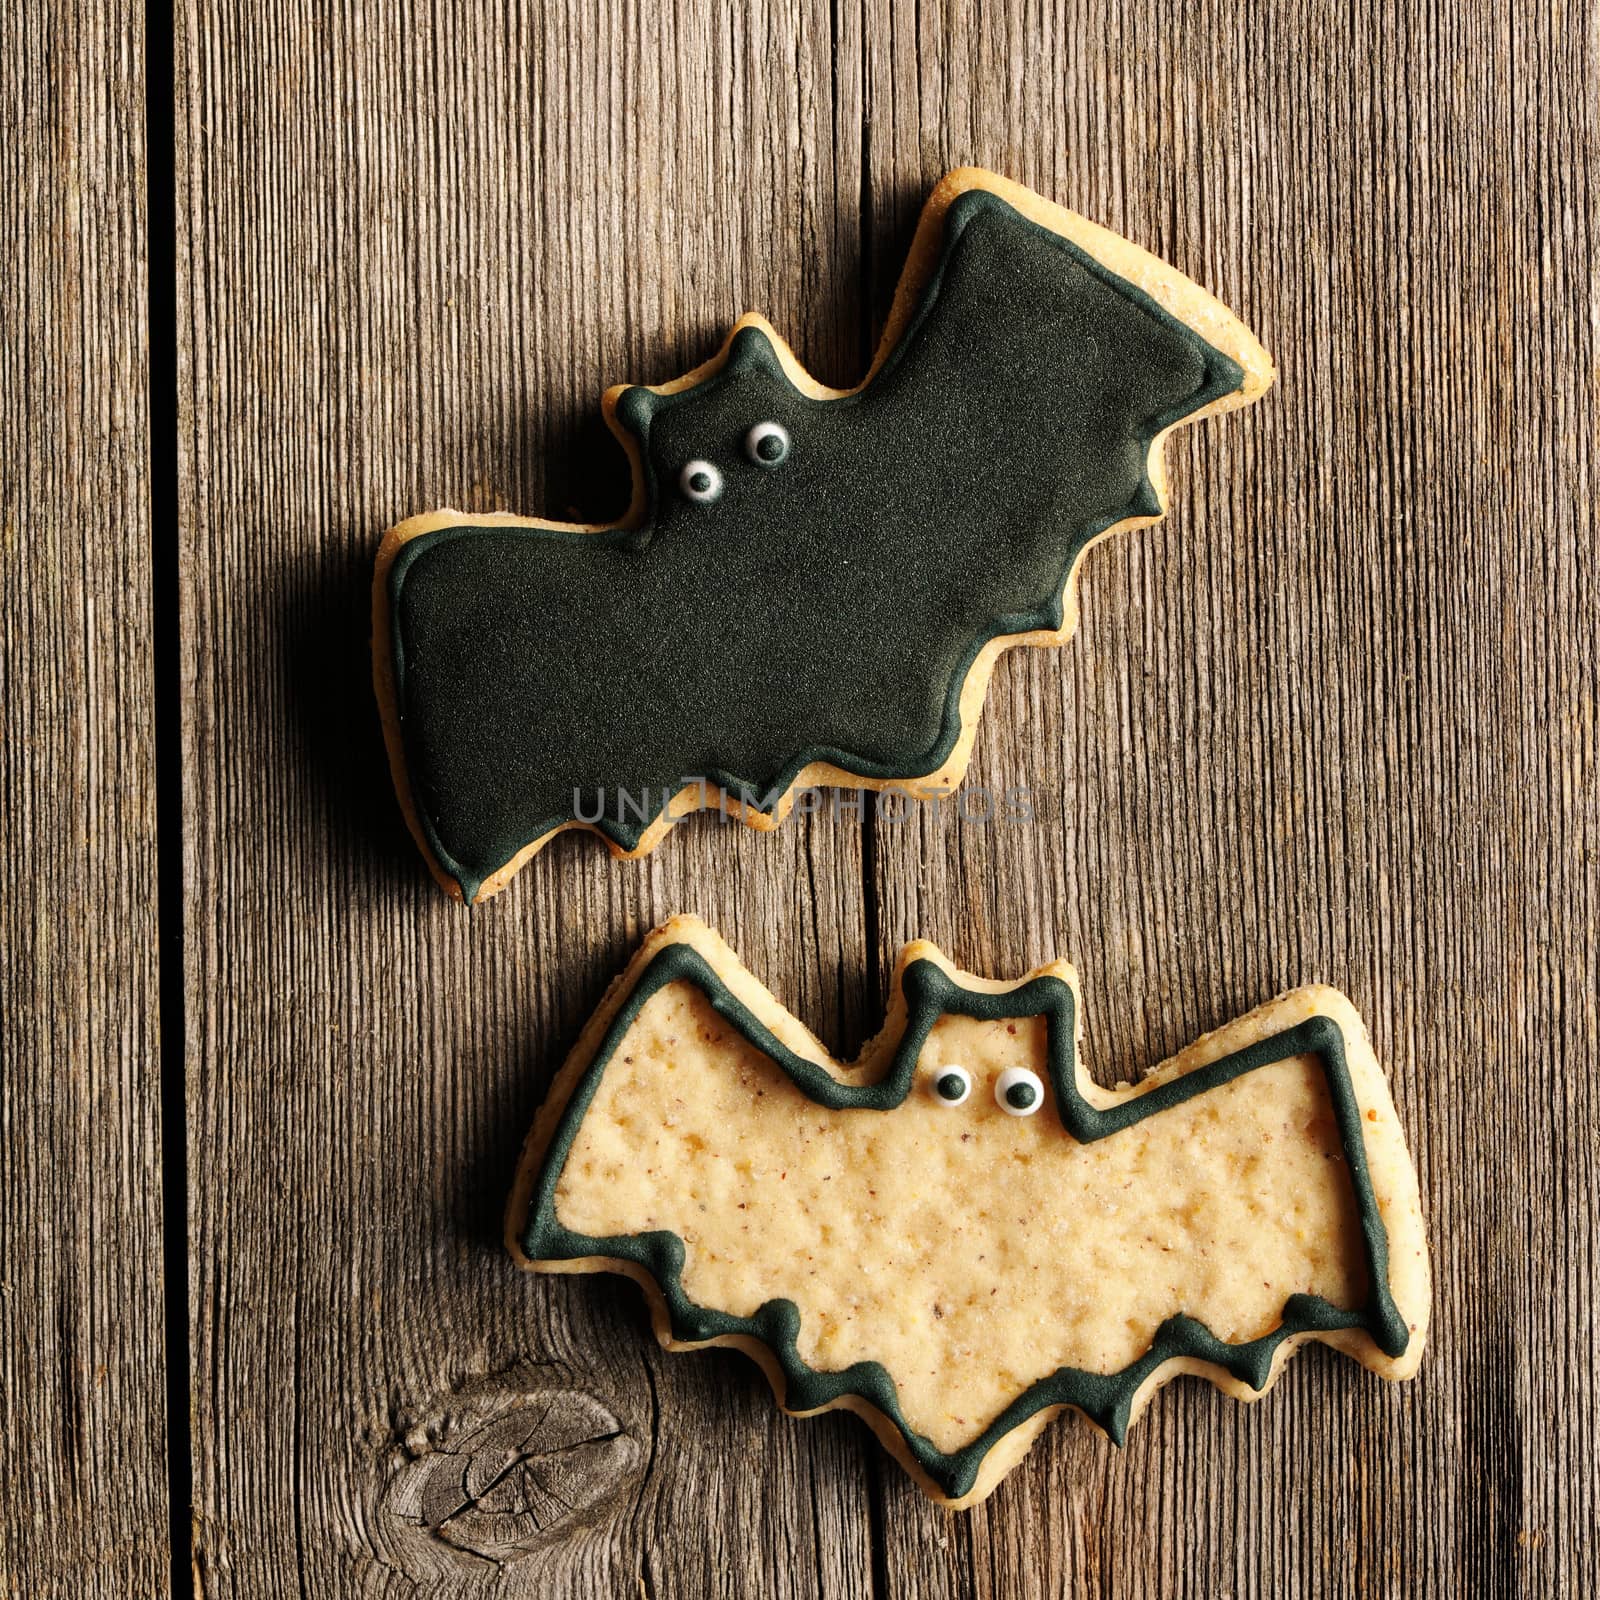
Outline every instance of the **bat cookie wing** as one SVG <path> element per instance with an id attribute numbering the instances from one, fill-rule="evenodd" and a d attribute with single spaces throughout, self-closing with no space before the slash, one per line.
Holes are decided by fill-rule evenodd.
<path id="1" fill-rule="evenodd" d="M 659 1339 L 672 1349 L 728 1344 L 759 1361 L 785 1408 L 800 1415 L 843 1406 L 863 1416 L 932 1498 L 961 1506 L 986 1496 L 1056 1412 L 1076 1408 L 1119 1440 L 1157 1387 L 1179 1373 L 1199 1373 L 1239 1399 L 1264 1393 L 1298 1345 L 1316 1338 L 1392 1379 L 1415 1371 L 1426 1334 L 1430 1282 L 1415 1176 L 1384 1080 L 1353 1007 L 1333 990 L 1301 989 L 1206 1038 L 1137 1083 L 1107 1090 L 1090 1081 L 1077 1054 L 1077 981 L 1059 964 L 1007 985 L 960 974 L 930 945 L 903 953 L 884 1030 L 853 1065 L 835 1062 L 700 923 L 678 918 L 651 936 L 579 1041 L 533 1128 L 508 1211 L 508 1242 L 520 1263 L 550 1272 L 620 1271 L 646 1287 Z"/>
<path id="2" fill-rule="evenodd" d="M 720 805 L 760 828 L 782 820 L 797 785 L 839 783 L 941 790 L 965 772 L 992 663 L 1011 644 L 1061 642 L 1075 626 L 1074 574 L 1095 539 L 1155 519 L 1164 507 L 1160 439 L 1178 422 L 1249 401 L 1271 382 L 1271 363 L 1245 328 L 1210 296 L 1141 250 L 993 174 L 966 168 L 937 185 L 924 211 L 880 350 L 861 385 L 843 392 L 816 383 L 768 324 L 747 316 L 712 360 L 676 383 L 610 390 L 605 410 L 634 467 L 633 505 L 614 527 L 439 511 L 391 529 L 379 553 L 374 593 L 375 676 L 395 780 L 412 829 L 443 886 L 471 902 L 496 892 L 554 833 L 577 826 L 599 833 L 618 855 L 648 852 L 678 815 Z"/>

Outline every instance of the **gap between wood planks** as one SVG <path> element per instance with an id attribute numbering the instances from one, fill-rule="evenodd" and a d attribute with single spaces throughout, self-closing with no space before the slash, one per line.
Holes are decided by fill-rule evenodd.
<path id="1" fill-rule="evenodd" d="M 176 276 L 175 14 L 173 0 L 147 0 L 145 11 L 145 90 L 149 472 L 155 743 L 162 1264 L 164 1300 L 169 1583 L 172 1600 L 195 1593 L 192 1515 L 191 1359 L 189 1313 L 186 1037 L 185 1015 L 183 757 Z"/>

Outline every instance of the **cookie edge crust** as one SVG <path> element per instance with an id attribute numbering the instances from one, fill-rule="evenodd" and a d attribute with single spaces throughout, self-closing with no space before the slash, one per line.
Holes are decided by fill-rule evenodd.
<path id="1" fill-rule="evenodd" d="M 1316 1016 L 1330 1020 L 1342 1033 L 1351 1092 L 1359 1111 L 1368 1182 L 1387 1238 L 1387 1285 L 1390 1299 L 1410 1332 L 1406 1346 L 1397 1356 L 1386 1355 L 1366 1328 L 1314 1330 L 1284 1336 L 1273 1350 L 1266 1378 L 1259 1390 L 1215 1363 L 1187 1355 L 1170 1356 L 1148 1373 L 1133 1395 L 1125 1424 L 1131 1428 L 1160 1389 L 1180 1376 L 1201 1376 L 1234 1401 L 1259 1401 L 1272 1390 L 1291 1358 L 1308 1342 L 1327 1344 L 1381 1377 L 1398 1382 L 1416 1374 L 1425 1349 L 1431 1310 L 1431 1270 L 1416 1172 L 1384 1072 L 1376 1060 L 1361 1015 L 1340 991 L 1317 984 L 1290 991 L 1205 1035 L 1131 1082 L 1106 1089 L 1087 1075 L 1082 1048 L 1082 1014 L 1076 971 L 1065 961 L 1048 962 L 1016 980 L 982 979 L 961 970 L 932 943 L 918 940 L 904 946 L 893 973 L 884 1025 L 852 1063 L 840 1063 L 752 974 L 718 933 L 695 917 L 682 914 L 654 929 L 603 997 L 552 1084 L 523 1148 L 505 1215 L 505 1242 L 515 1264 L 523 1270 L 555 1275 L 610 1273 L 626 1277 L 642 1287 L 659 1346 L 674 1353 L 721 1348 L 737 1350 L 761 1367 L 781 1411 L 799 1419 L 842 1408 L 863 1419 L 930 1500 L 949 1510 L 967 1509 L 988 1497 L 1055 1417 L 1076 1410 L 1098 1428 L 1098 1421 L 1072 1404 L 1045 1405 L 1021 1419 L 985 1452 L 972 1485 L 961 1496 L 948 1496 L 918 1461 L 899 1423 L 862 1395 L 846 1393 L 817 1408 L 790 1407 L 787 1382 L 776 1351 L 756 1337 L 737 1333 L 698 1341 L 674 1339 L 666 1296 L 654 1275 L 642 1264 L 601 1255 L 541 1261 L 527 1257 L 522 1242 L 545 1156 L 568 1105 L 620 1012 L 657 957 L 671 945 L 688 944 L 708 963 L 731 994 L 786 1047 L 808 1057 L 838 1082 L 875 1083 L 904 1038 L 909 1014 L 903 979 L 908 966 L 928 960 L 963 988 L 981 994 L 1009 994 L 1042 977 L 1066 982 L 1074 998 L 1074 1075 L 1079 1093 L 1095 1111 L 1113 1109 Z"/>
<path id="2" fill-rule="evenodd" d="M 1275 381 L 1273 361 L 1243 322 L 1205 289 L 1145 249 L 988 169 L 965 167 L 948 172 L 928 195 L 899 279 L 884 330 L 866 374 L 851 388 L 832 389 L 810 375 L 782 336 L 758 313 L 741 315 L 714 356 L 686 374 L 660 385 L 612 385 L 602 396 L 603 417 L 627 456 L 632 485 L 629 508 L 618 523 L 573 523 L 503 512 L 466 514 L 447 507 L 407 519 L 386 531 L 377 555 L 373 583 L 372 647 L 373 678 L 394 787 L 409 830 L 436 881 L 454 900 L 466 899 L 458 879 L 437 859 L 412 791 L 395 687 L 388 574 L 402 546 L 441 528 L 531 528 L 567 533 L 598 533 L 639 524 L 646 512 L 646 476 L 636 438 L 616 420 L 617 399 L 629 388 L 646 387 L 663 396 L 696 387 L 722 369 L 740 332 L 753 326 L 769 341 L 791 384 L 814 400 L 838 400 L 865 390 L 889 358 L 915 316 L 921 294 L 940 262 L 946 213 L 960 196 L 978 188 L 993 194 L 1031 221 L 1065 238 L 1150 299 L 1243 369 L 1242 385 L 1189 413 L 1172 426 L 1184 426 L 1253 402 Z M 1060 628 L 996 635 L 979 649 L 966 673 L 957 701 L 958 733 L 946 757 L 930 772 L 872 778 L 821 760 L 802 767 L 766 812 L 710 784 L 680 789 L 629 849 L 593 824 L 570 819 L 536 837 L 481 881 L 470 903 L 480 904 L 496 895 L 558 834 L 576 829 L 598 835 L 614 859 L 638 859 L 655 850 L 676 821 L 701 810 L 719 810 L 759 832 L 771 831 L 787 820 L 796 790 L 817 787 L 898 790 L 920 800 L 951 792 L 963 781 L 972 754 L 991 676 L 1001 655 L 1015 646 L 1052 647 L 1067 643 L 1079 625 L 1078 580 L 1085 554 L 1104 539 L 1152 525 L 1169 510 L 1163 448 L 1171 426 L 1152 436 L 1144 465 L 1158 510 L 1121 520 L 1084 542 L 1073 560 L 1063 587 Z"/>

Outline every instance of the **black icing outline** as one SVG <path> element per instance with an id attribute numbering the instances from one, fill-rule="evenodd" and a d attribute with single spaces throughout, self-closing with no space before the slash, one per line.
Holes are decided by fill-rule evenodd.
<path id="1" fill-rule="evenodd" d="M 651 418 L 703 390 L 754 369 L 788 382 L 798 401 L 816 409 L 848 408 L 863 403 L 875 382 L 899 364 L 938 299 L 951 253 L 965 228 L 986 210 L 1012 213 L 1133 304 L 1196 347 L 1204 363 L 1204 381 L 1191 397 L 1152 418 L 1138 436 L 1145 445 L 1144 472 L 1131 498 L 1118 512 L 1088 526 L 1069 546 L 1049 603 L 1036 611 L 1005 615 L 975 638 L 951 679 L 938 738 L 930 749 L 891 764 L 866 760 L 834 746 L 809 746 L 796 753 L 771 784 L 761 785 L 736 773 L 714 769 L 701 774 L 705 793 L 721 790 L 751 812 L 765 816 L 808 766 L 822 762 L 874 783 L 919 778 L 938 770 L 962 735 L 960 699 L 977 657 L 997 638 L 1061 629 L 1067 584 L 1085 548 L 1110 529 L 1131 519 L 1160 516 L 1165 509 L 1148 472 L 1149 451 L 1157 436 L 1187 416 L 1245 387 L 1246 370 L 1152 298 L 1063 234 L 1032 219 L 992 190 L 976 186 L 958 195 L 946 209 L 940 256 L 896 345 L 867 384 L 845 395 L 821 400 L 795 388 L 770 340 L 758 327 L 746 326 L 731 339 L 724 361 L 700 383 L 665 394 L 639 384 L 624 388 L 614 407 L 615 420 L 638 440 L 636 472 L 645 492 L 641 522 L 590 531 L 574 527 L 469 524 L 433 529 L 406 542 L 395 554 L 388 573 L 393 698 L 403 740 L 406 672 L 400 625 L 402 588 L 410 566 L 431 548 L 451 539 L 489 536 L 555 540 L 606 540 L 641 548 L 649 539 L 656 504 L 675 487 L 658 483 L 648 453 Z M 445 848 L 412 777 L 413 810 L 436 864 L 459 885 L 464 899 L 470 905 L 488 876 L 577 818 L 572 812 L 554 815 L 532 827 L 517 850 L 481 877 Z M 639 823 L 606 816 L 582 824 L 624 851 L 632 851 L 667 809 L 665 805 Z"/>
<path id="2" fill-rule="evenodd" d="M 1168 1360 L 1185 1357 L 1210 1362 L 1259 1392 L 1266 1386 L 1278 1346 L 1296 1336 L 1361 1328 L 1391 1358 L 1403 1354 L 1411 1337 L 1388 1284 L 1388 1242 L 1367 1165 L 1360 1111 L 1350 1078 L 1342 1028 L 1332 1016 L 1318 1015 L 1107 1109 L 1092 1107 L 1078 1088 L 1075 1071 L 1076 997 L 1067 981 L 1042 975 L 1003 993 L 967 989 L 930 959 L 911 961 L 900 977 L 908 1010 L 905 1029 L 882 1080 L 859 1086 L 841 1083 L 822 1067 L 789 1049 L 738 1000 L 701 953 L 686 942 L 667 945 L 646 966 L 563 1108 L 533 1187 L 520 1247 L 531 1262 L 602 1258 L 642 1266 L 654 1279 L 667 1309 L 673 1340 L 689 1345 L 732 1336 L 754 1339 L 771 1349 L 784 1375 L 786 1409 L 807 1413 L 849 1396 L 864 1400 L 885 1416 L 902 1436 L 913 1458 L 944 1495 L 955 1501 L 971 1491 L 988 1451 L 1042 1408 L 1075 1406 L 1120 1446 L 1124 1441 L 1134 1397 L 1142 1384 Z M 771 1299 L 746 1319 L 694 1304 L 683 1292 L 684 1244 L 669 1230 L 601 1237 L 569 1231 L 555 1216 L 555 1192 L 565 1161 L 608 1063 L 645 1004 L 665 985 L 682 979 L 698 987 L 719 1015 L 784 1071 L 809 1099 L 829 1109 L 893 1110 L 912 1088 L 916 1062 L 935 1020 L 949 1012 L 987 1021 L 1045 1017 L 1048 1030 L 1048 1073 L 1065 1128 L 1082 1143 L 1101 1139 L 1267 1065 L 1298 1056 L 1314 1056 L 1322 1066 L 1358 1211 L 1368 1273 L 1369 1303 L 1356 1311 L 1337 1307 L 1321 1296 L 1293 1294 L 1284 1303 L 1280 1327 L 1253 1341 L 1228 1345 L 1196 1319 L 1178 1314 L 1161 1324 L 1145 1356 L 1112 1375 L 1064 1367 L 1017 1396 L 971 1444 L 947 1454 L 910 1428 L 900 1409 L 894 1380 L 880 1363 L 866 1360 L 836 1373 L 814 1370 L 797 1353 L 800 1312 L 790 1299 Z"/>

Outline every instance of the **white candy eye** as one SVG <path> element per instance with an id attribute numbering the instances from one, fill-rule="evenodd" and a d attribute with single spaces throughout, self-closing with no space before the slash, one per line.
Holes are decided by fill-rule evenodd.
<path id="1" fill-rule="evenodd" d="M 951 1107 L 959 1106 L 967 1100 L 971 1091 L 971 1076 L 966 1069 L 958 1065 L 945 1065 L 936 1070 L 933 1080 L 934 1095 L 941 1104 Z"/>
<path id="2" fill-rule="evenodd" d="M 702 504 L 714 502 L 720 495 L 722 488 L 722 478 L 718 469 L 707 460 L 695 459 L 686 463 L 679 476 L 679 487 L 684 496 L 690 500 Z"/>
<path id="3" fill-rule="evenodd" d="M 743 443 L 746 453 L 750 460 L 759 466 L 773 468 L 780 466 L 788 457 L 791 447 L 791 440 L 788 432 L 780 423 L 770 421 L 756 423 L 748 432 Z"/>
<path id="4" fill-rule="evenodd" d="M 1043 1103 L 1043 1086 L 1039 1076 L 1027 1068 L 1009 1067 L 1002 1072 L 995 1084 L 995 1099 L 1001 1109 L 1011 1116 L 1024 1117 L 1034 1114 Z"/>

